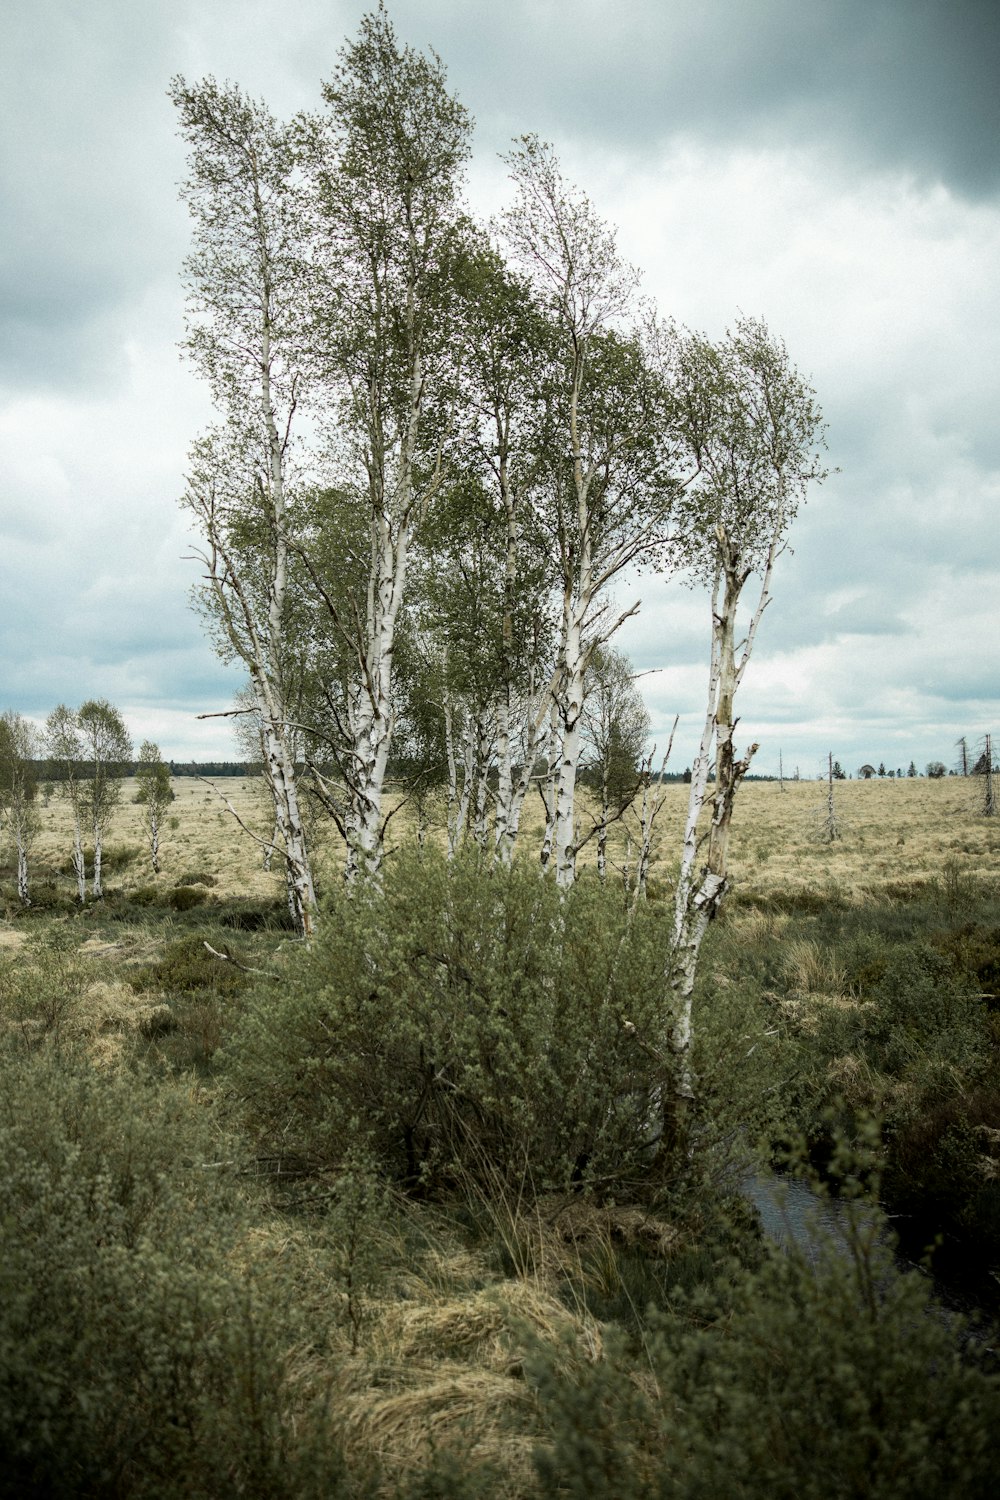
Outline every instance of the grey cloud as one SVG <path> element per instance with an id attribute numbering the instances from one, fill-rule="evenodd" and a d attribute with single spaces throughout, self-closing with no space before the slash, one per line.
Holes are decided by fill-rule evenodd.
<path id="1" fill-rule="evenodd" d="M 175 269 L 183 244 L 183 218 L 171 188 L 181 159 L 172 142 L 172 122 L 164 91 L 172 40 L 169 8 L 137 5 L 121 0 L 78 7 L 44 0 L 39 4 L 18 8 L 5 19 L 0 105 L 3 156 L 0 165 L 0 208 L 6 229 L 0 263 L 0 380 L 17 390 L 40 384 L 65 388 L 107 379 L 114 369 L 114 353 L 101 320 L 132 298 L 165 266 Z"/>
<path id="2" fill-rule="evenodd" d="M 437 48 L 493 145 L 526 130 L 615 142 L 629 149 L 655 147 L 676 134 L 764 143 L 840 141 L 851 155 L 946 180 L 971 196 L 995 192 L 1000 184 L 1000 163 L 995 145 L 1000 132 L 1000 8 L 991 0 L 844 0 L 804 5 L 801 0 L 725 0 L 720 4 L 599 4 L 574 6 L 570 25 L 564 4 L 525 0 L 500 8 L 407 0 L 391 8 L 404 35 Z"/>

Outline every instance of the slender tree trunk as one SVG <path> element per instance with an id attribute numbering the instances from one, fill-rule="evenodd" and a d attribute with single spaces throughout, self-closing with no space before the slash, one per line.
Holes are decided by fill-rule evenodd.
<path id="1" fill-rule="evenodd" d="M 154 874 L 158 874 L 160 870 L 159 853 L 159 818 L 155 809 L 150 809 L 149 820 L 151 864 Z"/>
<path id="2" fill-rule="evenodd" d="M 546 752 L 546 771 L 538 786 L 539 794 L 543 803 L 546 819 L 540 858 L 542 870 L 547 872 L 554 847 L 560 746 L 558 706 L 554 700 L 551 707 Z"/>
<path id="3" fill-rule="evenodd" d="M 459 787 L 458 759 L 455 750 L 449 713 L 445 723 L 449 747 L 449 800 L 447 817 L 448 833 L 448 857 L 451 861 L 456 855 L 465 835 L 473 785 L 475 756 L 474 726 L 470 718 L 466 720 L 461 739 L 461 786 Z"/>
<path id="4" fill-rule="evenodd" d="M 494 854 L 503 864 L 509 864 L 512 851 L 510 833 L 514 794 L 514 772 L 513 747 L 511 731 L 510 688 L 508 682 L 501 693 L 496 710 L 497 735 L 496 740 L 497 780 L 494 821 Z"/>
<path id="5" fill-rule="evenodd" d="M 583 710 L 586 656 L 583 646 L 579 615 L 575 610 L 566 630 L 564 665 L 565 673 L 558 701 L 560 744 L 556 797 L 554 841 L 557 883 L 563 890 L 572 885 L 575 877 L 576 844 L 574 835 L 576 779 L 582 747 L 581 719 Z"/>
<path id="6" fill-rule="evenodd" d="M 489 842 L 488 817 L 489 787 L 489 774 L 492 760 L 493 738 L 491 731 L 490 714 L 488 709 L 482 709 L 476 717 L 476 751 L 474 820 L 472 827 L 473 836 L 478 846 L 485 851 Z"/>
<path id="7" fill-rule="evenodd" d="M 92 892 L 95 899 L 103 899 L 102 874 L 102 832 L 100 824 L 95 821 L 93 825 L 94 845 L 94 859 L 92 885 Z"/>
<path id="8" fill-rule="evenodd" d="M 512 754 L 509 772 L 509 791 L 498 791 L 498 807 L 495 835 L 496 856 L 504 867 L 509 867 L 513 860 L 524 803 L 534 775 L 534 769 L 544 735 L 546 718 L 552 714 L 550 705 L 552 686 L 551 680 L 541 689 L 537 689 L 532 678 L 523 706 L 523 714 L 519 748 L 520 765 L 515 774 Z M 501 812 L 501 805 L 506 799 L 507 804 Z"/>
<path id="9" fill-rule="evenodd" d="M 81 905 L 85 904 L 86 898 L 86 882 L 85 857 L 82 836 L 82 831 L 79 813 L 74 809 L 73 867 L 77 883 L 77 896 Z"/>
<path id="10" fill-rule="evenodd" d="M 693 771 L 684 849 L 675 900 L 674 935 L 670 977 L 674 998 L 674 1018 L 669 1040 L 678 1066 L 676 1094 L 680 1102 L 693 1098 L 690 1052 L 692 1029 L 692 998 L 699 954 L 709 923 L 716 916 L 728 886 L 728 850 L 735 795 L 759 746 L 752 744 L 743 758 L 737 760 L 734 750 L 734 697 L 751 652 L 759 621 L 768 600 L 768 589 L 777 543 L 773 542 L 759 601 L 737 666 L 735 639 L 736 610 L 747 573 L 740 573 L 728 540 L 719 528 L 720 561 L 712 598 L 713 631 L 708 707 L 699 750 Z M 709 754 L 715 738 L 715 783 L 710 824 L 705 838 L 698 839 L 697 823 L 706 795 Z M 700 876 L 695 880 L 693 865 L 706 837 L 707 855 Z"/>
<path id="11" fill-rule="evenodd" d="M 28 867 L 28 851 L 23 838 L 19 832 L 16 838 L 17 858 L 17 887 L 19 900 L 24 908 L 30 906 Z"/>

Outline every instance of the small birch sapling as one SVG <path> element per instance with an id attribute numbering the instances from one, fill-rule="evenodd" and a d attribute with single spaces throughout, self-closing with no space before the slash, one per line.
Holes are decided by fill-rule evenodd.
<path id="1" fill-rule="evenodd" d="M 169 768 L 162 760 L 158 744 L 147 740 L 140 747 L 136 776 L 138 788 L 136 799 L 141 808 L 141 820 L 148 842 L 153 873 L 158 874 L 161 868 L 159 854 L 162 820 L 173 798 Z"/>

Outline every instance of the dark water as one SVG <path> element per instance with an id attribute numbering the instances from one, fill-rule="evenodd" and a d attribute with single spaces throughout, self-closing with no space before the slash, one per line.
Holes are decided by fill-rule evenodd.
<path id="1" fill-rule="evenodd" d="M 759 1168 L 743 1177 L 740 1189 L 756 1210 L 764 1233 L 774 1244 L 786 1249 L 794 1248 L 816 1263 L 831 1248 L 840 1248 L 845 1256 L 851 1255 L 851 1240 L 861 1232 L 874 1230 L 880 1242 L 890 1251 L 900 1272 L 917 1272 L 929 1281 L 935 1298 L 929 1311 L 954 1329 L 959 1338 L 1000 1350 L 1000 1331 L 974 1297 L 952 1283 L 945 1282 L 900 1253 L 886 1220 L 873 1205 L 842 1200 L 817 1192 L 802 1180 Z"/>

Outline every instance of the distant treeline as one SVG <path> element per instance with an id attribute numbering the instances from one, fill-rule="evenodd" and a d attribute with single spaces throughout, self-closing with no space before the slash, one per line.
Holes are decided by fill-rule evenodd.
<path id="1" fill-rule="evenodd" d="M 242 778 L 254 777 L 262 774 L 262 763 L 237 761 L 183 762 L 168 760 L 167 764 L 170 774 L 175 777 Z M 36 758 L 32 763 L 38 781 L 60 782 L 68 777 L 64 764 Z M 691 770 L 655 773 L 651 780 L 669 783 L 688 783 L 691 779 Z M 75 773 L 78 780 L 92 779 L 93 763 L 78 762 Z M 126 777 L 135 776 L 137 768 L 137 762 L 128 762 L 115 767 L 115 774 Z M 744 778 L 748 781 L 777 781 L 779 777 L 768 774 L 751 774 Z M 710 771 L 709 780 L 714 781 L 714 773 Z M 786 776 L 786 780 L 797 779 Z"/>
<path id="2" fill-rule="evenodd" d="M 261 763 L 235 762 L 179 762 L 171 760 L 166 762 L 171 776 L 220 778 L 225 777 L 245 777 L 259 775 L 262 769 Z M 44 781 L 58 782 L 67 778 L 67 771 L 64 764 L 42 759 L 32 761 L 37 779 Z M 87 780 L 93 777 L 93 763 L 79 762 L 75 768 L 75 774 L 79 780 Z M 128 777 L 136 774 L 137 762 L 117 764 L 114 769 L 116 775 Z"/>

